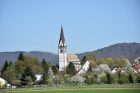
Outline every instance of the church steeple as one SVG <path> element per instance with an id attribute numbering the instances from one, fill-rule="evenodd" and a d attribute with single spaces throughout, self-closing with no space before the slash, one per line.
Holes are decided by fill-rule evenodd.
<path id="1" fill-rule="evenodd" d="M 62 47 L 66 46 L 66 43 L 64 35 L 63 28 L 61 24 L 61 30 L 59 42 L 59 46 L 64 46 Z"/>
<path id="2" fill-rule="evenodd" d="M 64 35 L 63 28 L 61 25 L 61 30 L 59 42 L 58 46 L 59 60 L 59 71 L 64 71 L 65 67 L 66 69 L 67 63 L 67 54 L 66 49 L 67 51 L 67 46 Z"/>

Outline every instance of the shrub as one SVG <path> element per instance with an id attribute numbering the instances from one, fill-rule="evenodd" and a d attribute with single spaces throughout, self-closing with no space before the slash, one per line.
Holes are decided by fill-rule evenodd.
<path id="1" fill-rule="evenodd" d="M 85 81 L 85 83 L 89 84 L 93 84 L 94 82 L 94 77 L 92 76 L 88 76 Z"/>
<path id="2" fill-rule="evenodd" d="M 103 83 L 106 84 L 107 82 L 107 78 L 105 74 L 104 77 L 103 75 L 100 79 L 102 84 Z"/>
<path id="3" fill-rule="evenodd" d="M 128 77 L 129 83 L 134 83 L 134 82 L 133 78 L 131 74 L 130 73 Z"/>
<path id="4" fill-rule="evenodd" d="M 128 77 L 125 75 L 121 75 L 118 79 L 118 83 L 121 84 L 128 83 Z"/>
<path id="5" fill-rule="evenodd" d="M 62 82 L 62 80 L 60 76 L 59 75 L 55 75 L 54 84 L 60 85 Z"/>
<path id="6" fill-rule="evenodd" d="M 111 84 L 112 82 L 112 78 L 110 73 L 108 73 L 110 72 L 106 73 L 107 80 L 107 84 Z"/>
<path id="7" fill-rule="evenodd" d="M 118 81 L 118 76 L 114 74 L 112 76 L 112 83 L 117 83 Z"/>
<path id="8" fill-rule="evenodd" d="M 85 83 L 90 84 L 96 83 L 97 79 L 96 81 L 96 74 L 91 73 L 87 73 L 85 76 L 86 80 L 85 79 Z"/>
<path id="9" fill-rule="evenodd" d="M 140 74 L 139 72 L 136 76 L 136 82 L 139 83 L 140 83 Z"/>

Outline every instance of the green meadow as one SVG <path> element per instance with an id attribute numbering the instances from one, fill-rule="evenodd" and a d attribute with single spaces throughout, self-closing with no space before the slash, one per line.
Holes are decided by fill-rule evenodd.
<path id="1" fill-rule="evenodd" d="M 99 85 L 95 84 L 91 85 L 84 85 L 80 86 L 74 85 L 65 85 L 67 84 L 59 86 L 53 87 L 40 87 L 28 88 L 24 88 L 8 89 L 0 89 L 0 93 L 140 93 L 140 84 L 103 84 Z"/>
<path id="2" fill-rule="evenodd" d="M 1 93 L 140 93 L 140 89 L 93 89 L 89 90 L 91 89 L 87 90 L 88 89 L 84 90 L 85 89 L 78 90 L 80 89 L 75 90 L 69 89 L 65 90 L 61 89 L 63 90 L 56 90 L 50 89 L 48 90 L 18 90 L 4 91 Z"/>

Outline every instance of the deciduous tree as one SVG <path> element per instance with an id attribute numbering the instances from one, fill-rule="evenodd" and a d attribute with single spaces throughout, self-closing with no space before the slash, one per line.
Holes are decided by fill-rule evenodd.
<path id="1" fill-rule="evenodd" d="M 12 65 L 8 67 L 7 67 L 3 74 L 3 78 L 7 80 L 8 82 L 12 84 L 12 80 L 16 80 L 17 79 L 17 75 L 15 69 L 16 68 Z"/>

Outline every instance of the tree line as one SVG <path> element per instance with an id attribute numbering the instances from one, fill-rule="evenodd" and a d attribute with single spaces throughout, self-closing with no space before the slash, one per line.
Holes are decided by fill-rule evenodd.
<path id="1" fill-rule="evenodd" d="M 40 61 L 38 58 L 29 56 L 26 56 L 21 52 L 18 57 L 14 65 L 12 62 L 5 61 L 5 63 L 1 71 L 1 77 L 5 79 L 8 83 L 21 87 L 23 86 L 27 86 L 31 87 L 34 85 L 39 85 L 41 84 L 50 86 L 55 85 L 60 85 L 63 83 L 64 83 L 68 82 L 68 78 L 70 78 L 77 74 L 74 64 L 71 61 L 68 65 L 63 72 L 59 72 L 59 68 L 58 65 L 54 65 L 44 59 Z M 95 55 L 86 55 L 88 56 L 84 56 L 81 61 L 81 65 L 84 65 L 87 60 L 93 61 L 89 68 L 84 75 L 81 76 L 85 78 L 85 79 L 84 83 L 89 84 L 99 84 L 103 83 L 108 84 L 117 83 L 121 84 L 126 83 L 131 83 L 140 82 L 140 74 L 133 74 L 128 68 L 128 72 L 127 74 L 121 73 L 119 70 L 117 74 L 112 74 L 108 72 L 101 73 L 100 76 L 98 72 L 94 71 L 94 67 L 95 68 L 100 64 L 106 64 L 112 69 L 116 67 L 124 68 L 127 64 L 125 60 L 123 58 L 119 59 L 107 58 L 97 59 Z M 36 74 L 41 75 L 41 79 L 40 81 L 36 81 Z"/>

